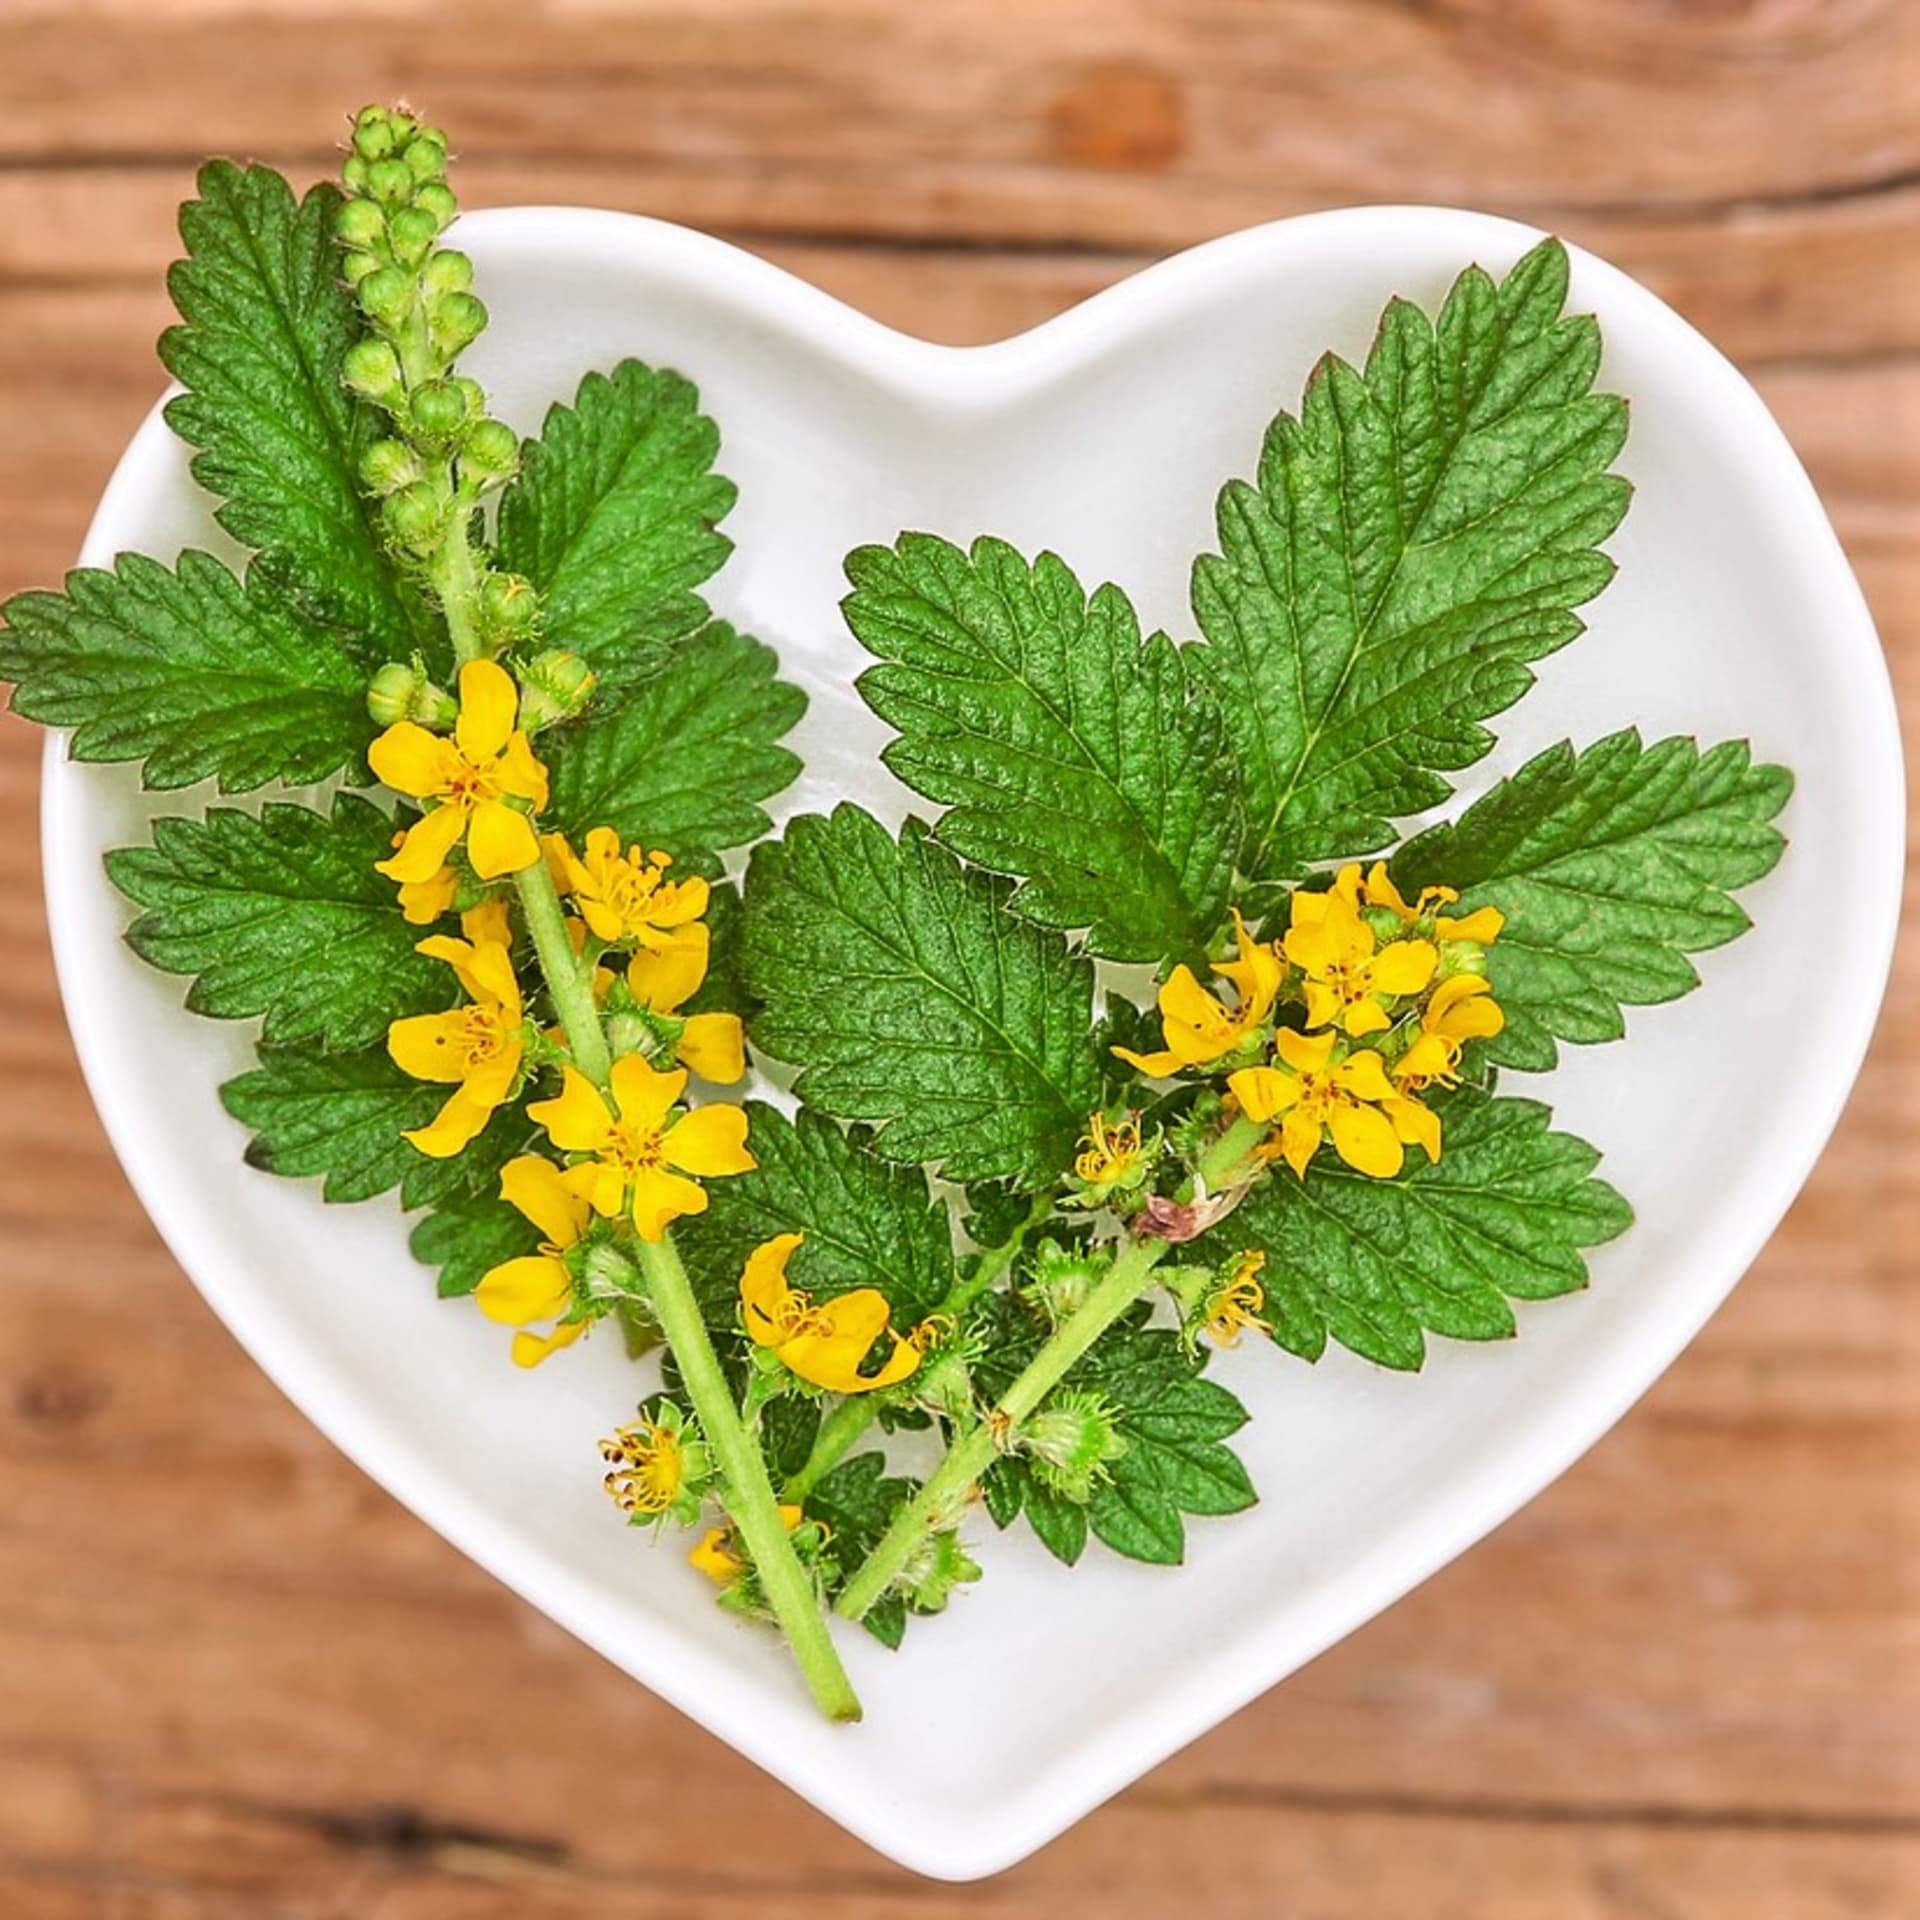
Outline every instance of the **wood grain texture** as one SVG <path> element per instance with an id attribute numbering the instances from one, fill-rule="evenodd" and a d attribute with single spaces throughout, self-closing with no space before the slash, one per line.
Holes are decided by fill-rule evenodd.
<path id="1" fill-rule="evenodd" d="M 70 1055 L 46 947 L 33 827 L 38 737 L 0 722 L 0 1167 L 0 1914 L 31 1920 L 785 1920 L 1205 1913 L 1287 1920 L 1888 1920 L 1920 1911 L 1920 1160 L 1920 961 L 1906 940 L 1879 1042 L 1831 1152 L 1748 1282 L 1647 1401 L 1577 1469 L 1466 1559 L 1021 1869 L 978 1889 L 934 1888 L 887 1867 L 493 1585 L 345 1464 L 243 1358 L 166 1255 L 116 1169 Z M 1645 277 L 1755 373 L 1827 497 L 1880 620 L 1906 714 L 1920 710 L 1920 8 L 1894 0 L 1717 0 L 1712 6 L 1571 0 L 884 0 L 347 6 L 310 0 L 17 0 L 0 15 L 0 591 L 58 577 L 124 437 L 153 398 L 173 210 L 201 153 L 227 149 L 319 171 L 345 106 L 409 90 L 476 151 L 461 180 L 472 204 L 551 199 L 631 207 L 720 229 L 897 325 L 955 342 L 1034 324 L 1171 247 L 1301 208 L 1374 199 L 1457 200 L 1552 224 Z"/>

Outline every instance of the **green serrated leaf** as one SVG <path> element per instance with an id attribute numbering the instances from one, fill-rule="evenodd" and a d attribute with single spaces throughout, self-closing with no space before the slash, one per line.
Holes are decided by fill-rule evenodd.
<path id="1" fill-rule="evenodd" d="M 594 707 L 580 723 L 541 738 L 541 751 L 552 777 L 551 819 L 576 839 L 597 825 L 611 825 L 624 837 L 687 859 L 750 843 L 766 833 L 772 822 L 761 803 L 782 791 L 800 771 L 799 757 L 777 743 L 799 720 L 807 704 L 801 690 L 777 678 L 777 656 L 764 644 L 716 622 L 681 644 L 661 671 Z"/>
<path id="2" fill-rule="evenodd" d="M 256 566 L 313 617 L 338 630 L 340 645 L 366 670 L 420 647 L 438 651 L 437 622 L 389 563 L 374 510 L 356 480 L 359 454 L 378 431 L 374 414 L 342 386 L 340 364 L 363 326 L 341 276 L 332 227 L 341 194 L 331 184 L 318 184 L 297 204 L 288 183 L 269 167 L 213 160 L 199 172 L 198 198 L 182 207 L 179 224 L 188 255 L 170 270 L 169 288 L 182 321 L 161 336 L 158 354 L 188 391 L 168 404 L 167 421 L 196 452 L 193 477 L 221 500 L 216 518 L 237 540 L 259 552 Z"/>
<path id="3" fill-rule="evenodd" d="M 1216 705 L 1192 686 L 1180 651 L 1162 634 L 1143 641 L 1135 612 L 1117 586 L 1102 586 L 1089 598 L 1062 559 L 1048 552 L 1030 564 L 1002 540 L 980 539 L 968 552 L 932 535 L 908 533 L 893 548 L 863 547 L 846 561 L 853 592 L 843 604 L 851 630 L 880 661 L 855 683 L 871 709 L 900 733 L 882 759 L 909 788 L 950 808 L 937 823 L 937 836 L 963 858 L 1020 880 L 1010 904 L 1044 926 L 1086 930 L 1090 950 L 1115 960 L 1150 961 L 1202 951 L 1222 921 L 1241 829 L 1233 769 Z"/>
<path id="4" fill-rule="evenodd" d="M 540 1230 L 491 1191 L 460 1198 L 438 1206 L 419 1221 L 410 1235 L 410 1251 L 421 1264 L 439 1269 L 438 1292 L 443 1298 L 470 1295 L 488 1271 L 499 1264 L 534 1253 L 541 1242 Z"/>
<path id="5" fill-rule="evenodd" d="M 257 817 L 235 809 L 212 808 L 203 819 L 156 818 L 151 847 L 117 849 L 106 857 L 109 877 L 143 912 L 126 935 L 140 957 L 166 972 L 197 975 L 186 999 L 191 1011 L 219 1019 L 264 1016 L 264 1039 L 280 1046 L 311 1040 L 331 1049 L 354 1049 L 382 1039 L 393 1019 L 448 1006 L 458 996 L 448 968 L 415 953 L 423 930 L 408 925 L 397 907 L 393 885 L 373 869 L 390 852 L 395 823 L 371 801 L 340 793 L 329 816 L 292 803 L 268 803 Z"/>
<path id="6" fill-rule="evenodd" d="M 480 1136 L 457 1156 L 429 1159 L 401 1137 L 403 1130 L 421 1128 L 435 1116 L 450 1090 L 408 1078 L 380 1047 L 331 1053 L 305 1047 L 261 1047 L 259 1067 L 224 1084 L 220 1096 L 229 1113 L 255 1134 L 244 1155 L 249 1166 L 287 1177 L 324 1177 L 324 1197 L 331 1202 L 357 1202 L 397 1187 L 405 1208 L 436 1207 L 496 1191 L 499 1171 L 532 1138 L 532 1128 L 520 1113 L 503 1109 Z"/>
<path id="7" fill-rule="evenodd" d="M 790 1282 L 824 1300 L 864 1286 L 878 1289 L 888 1300 L 895 1326 L 905 1330 L 944 1301 L 956 1281 L 948 1211 L 934 1200 L 922 1171 L 894 1166 L 876 1155 L 862 1131 L 848 1133 L 817 1113 L 802 1112 L 796 1121 L 760 1102 L 748 1104 L 750 1147 L 759 1165 L 753 1172 L 710 1186 L 708 1212 L 683 1223 L 676 1236 L 716 1325 L 733 1326 L 737 1319 L 740 1274 L 752 1249 L 776 1235 L 799 1231 L 807 1237 L 788 1267 Z"/>
<path id="8" fill-rule="evenodd" d="M 1195 665 L 1216 689 L 1239 765 L 1249 825 L 1242 870 L 1259 880 L 1285 877 L 1318 860 L 1348 857 L 1391 844 L 1394 820 L 1442 803 L 1452 790 L 1443 775 L 1474 763 L 1492 744 L 1483 721 L 1512 704 L 1533 682 L 1529 665 L 1583 631 L 1574 610 L 1608 584 L 1613 563 L 1597 550 L 1627 509 L 1629 483 L 1607 470 L 1626 438 L 1626 403 L 1591 389 L 1600 363 L 1600 335 L 1591 317 L 1564 315 L 1568 261 L 1558 241 L 1544 241 L 1497 285 L 1477 267 L 1458 278 L 1435 324 L 1405 300 L 1389 305 L 1364 373 L 1329 355 L 1313 373 L 1298 420 L 1283 413 L 1268 431 L 1256 483 L 1231 482 L 1218 502 L 1219 552 L 1195 563 L 1192 604 L 1208 645 L 1194 650 Z"/>
<path id="9" fill-rule="evenodd" d="M 1369 1179 L 1326 1155 L 1313 1162 L 1304 1181 L 1276 1170 L 1208 1240 L 1221 1250 L 1258 1249 L 1268 1256 L 1260 1277 L 1275 1338 L 1306 1359 L 1317 1359 L 1327 1335 L 1382 1366 L 1411 1370 L 1423 1364 L 1426 1332 L 1475 1341 L 1510 1337 L 1516 1330 L 1510 1300 L 1543 1300 L 1580 1289 L 1588 1282 L 1583 1250 L 1613 1239 L 1631 1223 L 1631 1209 L 1615 1190 L 1592 1175 L 1598 1152 L 1571 1135 L 1550 1130 L 1550 1109 L 1531 1100 L 1489 1097 L 1463 1089 L 1443 1104 L 1444 1157 L 1391 1181 Z"/>
<path id="10" fill-rule="evenodd" d="M 1404 886 L 1452 885 L 1463 893 L 1462 911 L 1493 904 L 1506 915 L 1506 925 L 1488 955 L 1489 976 L 1508 1021 L 1485 1049 L 1497 1064 L 1542 1071 L 1557 1063 L 1557 1040 L 1588 1043 L 1617 1039 L 1624 1033 L 1623 1007 L 1673 1000 L 1699 984 L 1688 954 L 1724 945 L 1751 925 L 1731 893 L 1772 871 L 1786 843 L 1772 822 L 1791 794 L 1792 776 L 1782 767 L 1753 764 L 1746 742 L 1725 742 L 1703 753 L 1691 739 L 1671 738 L 1647 747 L 1628 729 L 1578 752 L 1565 742 L 1538 756 L 1451 822 L 1424 831 L 1393 857 L 1392 872 Z"/>
<path id="11" fill-rule="evenodd" d="M 756 1043 L 780 1059 L 803 1064 L 794 1089 L 803 1100 L 840 1119 L 874 1124 L 876 1151 L 906 1163 L 938 1162 L 956 1182 L 1004 1178 L 1035 1188 L 1057 1175 L 1101 1092 L 1100 1070 L 1089 1040 L 1093 969 L 1059 938 L 1008 913 L 1006 884 L 964 868 L 917 829 L 896 840 L 872 817 L 851 804 L 792 822 L 783 840 L 755 848 L 746 889 L 746 960 L 749 985 L 762 1006 L 752 1027 Z"/>
<path id="12" fill-rule="evenodd" d="M 207 554 L 188 551 L 174 571 L 140 555 L 121 555 L 112 571 L 85 569 L 69 574 L 65 593 L 26 591 L 6 602 L 0 640 L 0 679 L 14 681 L 13 710 L 41 724 L 74 728 L 71 751 L 82 762 L 145 760 L 144 785 L 171 790 L 214 776 L 224 792 L 244 791 L 275 781 L 315 783 L 346 767 L 357 779 L 373 729 L 365 710 L 365 679 L 329 635 L 292 609 L 257 572 L 245 584 Z"/>
<path id="13" fill-rule="evenodd" d="M 500 565 L 523 574 L 540 590 L 544 637 L 583 656 L 609 688 L 643 676 L 661 664 L 667 645 L 693 632 L 707 619 L 705 604 L 693 590 L 722 566 L 732 543 L 715 529 L 737 497 L 733 484 L 711 470 L 720 440 L 715 424 L 699 412 L 696 389 L 679 375 L 627 359 L 609 376 L 591 372 L 582 380 L 572 407 L 553 405 L 538 439 L 527 443 L 524 470 L 502 499 L 498 540 Z"/>

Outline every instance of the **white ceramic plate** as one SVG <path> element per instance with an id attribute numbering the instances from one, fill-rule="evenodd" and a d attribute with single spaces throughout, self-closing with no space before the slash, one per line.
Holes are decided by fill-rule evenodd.
<path id="1" fill-rule="evenodd" d="M 1900 889 L 1904 808 L 1895 712 L 1871 620 L 1809 482 L 1757 395 L 1695 331 L 1621 272 L 1576 253 L 1572 299 L 1604 322 L 1607 385 L 1632 397 L 1634 509 L 1611 547 L 1622 566 L 1582 641 L 1548 663 L 1467 792 L 1566 734 L 1583 743 L 1620 726 L 1751 740 L 1798 772 L 1787 860 L 1747 897 L 1758 930 L 1703 961 L 1704 991 L 1632 1017 L 1626 1044 L 1573 1055 L 1544 1090 L 1639 1210 L 1637 1229 L 1595 1257 L 1590 1294 L 1520 1311 L 1521 1339 L 1494 1349 L 1437 1342 L 1423 1377 L 1398 1378 L 1336 1351 L 1316 1368 L 1249 1346 L 1218 1365 L 1256 1414 L 1242 1449 L 1266 1502 L 1249 1516 L 1194 1524 L 1184 1571 L 1147 1570 L 1096 1551 L 1068 1575 L 1022 1534 L 981 1541 L 989 1578 L 891 1656 L 853 1629 L 840 1635 L 869 1717 L 848 1730 L 818 1720 L 775 1643 L 719 1614 L 673 1544 L 651 1553 L 605 1502 L 592 1446 L 641 1390 L 613 1339 L 592 1340 L 530 1376 L 509 1368 L 503 1336 L 467 1306 L 438 1304 L 391 1201 L 329 1210 L 315 1188 L 250 1173 L 215 1088 L 247 1063 L 250 1033 L 184 1013 L 181 982 L 145 970 L 119 941 L 127 915 L 99 863 L 157 811 L 197 811 L 205 793 L 147 799 L 130 773 L 48 762 L 44 829 L 55 952 L 84 1067 L 124 1166 L 176 1256 L 252 1355 L 343 1450 L 440 1532 L 542 1610 L 880 1849 L 926 1874 L 970 1878 L 1009 1864 L 1384 1607 L 1504 1519 L 1579 1456 L 1670 1363 L 1752 1260 L 1815 1162 L 1854 1078 L 1885 981 Z M 1222 479 L 1252 470 L 1263 428 L 1328 346 L 1360 356 L 1389 294 L 1433 304 L 1469 260 L 1501 271 L 1538 236 L 1500 220 L 1434 209 L 1372 209 L 1288 221 L 1190 251 L 1015 341 L 957 352 L 902 337 L 744 253 L 687 231 L 622 215 L 538 209 L 483 213 L 461 223 L 495 319 L 472 362 L 508 418 L 529 431 L 582 374 L 631 354 L 684 369 L 721 425 L 738 552 L 713 589 L 717 609 L 774 642 L 813 703 L 794 741 L 809 765 L 784 814 L 854 796 L 896 818 L 909 802 L 874 759 L 884 733 L 849 690 L 861 658 L 836 613 L 843 553 L 909 526 L 1057 548 L 1086 581 L 1119 580 L 1151 623 L 1190 633 L 1184 590 Z M 224 543 L 157 416 L 134 439 L 98 511 L 83 557 Z"/>

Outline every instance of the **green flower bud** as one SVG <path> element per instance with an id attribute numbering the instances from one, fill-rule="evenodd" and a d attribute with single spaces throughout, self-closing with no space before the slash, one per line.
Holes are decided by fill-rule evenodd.
<path id="1" fill-rule="evenodd" d="M 413 197 L 415 183 L 413 174 L 403 161 L 389 158 L 371 162 L 367 170 L 367 191 L 383 206 L 393 210 L 403 206 Z"/>
<path id="2" fill-rule="evenodd" d="M 350 249 L 363 250 L 375 248 L 382 242 L 386 232 L 386 221 L 379 208 L 370 200 L 355 198 L 344 201 L 336 213 L 334 227 L 335 237 Z"/>
<path id="3" fill-rule="evenodd" d="M 435 348 L 445 357 L 451 358 L 471 343 L 485 328 L 488 316 L 486 308 L 477 297 L 463 292 L 431 296 L 427 304 L 426 316 L 429 336 Z"/>
<path id="4" fill-rule="evenodd" d="M 522 689 L 520 720 L 525 730 L 532 731 L 578 715 L 584 708 L 593 692 L 595 677 L 584 661 L 571 651 L 555 649 L 541 653 L 523 667 L 520 674 Z"/>
<path id="5" fill-rule="evenodd" d="M 1440 941 L 1439 946 L 1441 979 L 1463 974 L 1484 976 L 1488 969 L 1488 948 L 1477 941 L 1456 938 Z"/>
<path id="6" fill-rule="evenodd" d="M 1036 1250 L 1035 1269 L 1026 1290 L 1057 1325 L 1070 1317 L 1081 1306 L 1105 1272 L 1106 1260 L 1050 1240 L 1041 1242 Z"/>
<path id="7" fill-rule="evenodd" d="M 516 471 L 520 462 L 520 443 L 518 435 L 503 422 L 496 419 L 484 419 L 475 422 L 466 435 L 461 452 L 463 471 L 473 479 L 483 482 L 506 479 Z"/>
<path id="8" fill-rule="evenodd" d="M 414 695 L 426 677 L 418 666 L 391 661 L 379 669 L 369 684 L 366 699 L 368 715 L 376 725 L 385 728 L 411 718 Z"/>
<path id="9" fill-rule="evenodd" d="M 421 434 L 436 439 L 451 439 L 466 423 L 466 395 L 448 383 L 434 380 L 417 387 L 409 397 L 410 420 Z"/>
<path id="10" fill-rule="evenodd" d="M 430 213 L 418 207 L 402 207 L 394 214 L 391 224 L 391 244 L 396 258 L 403 266 L 416 267 L 426 260 L 438 235 L 439 225 Z"/>
<path id="11" fill-rule="evenodd" d="M 440 180 L 431 180 L 420 185 L 413 194 L 413 204 L 433 217 L 442 231 L 451 223 L 459 211 L 456 195 Z"/>
<path id="12" fill-rule="evenodd" d="M 436 128 L 422 128 L 407 145 L 402 156 L 416 182 L 422 183 L 437 179 L 445 173 L 448 151 L 445 136 Z"/>
<path id="13" fill-rule="evenodd" d="M 383 109 L 364 109 L 356 118 L 352 139 L 354 151 L 369 163 L 384 160 L 393 152 L 396 144 L 394 126 Z"/>
<path id="14" fill-rule="evenodd" d="M 636 1266 L 618 1247 L 605 1240 L 593 1240 L 578 1251 L 577 1260 L 568 1261 L 590 1298 L 645 1297 L 644 1284 Z"/>
<path id="15" fill-rule="evenodd" d="M 532 631 L 539 613 L 538 595 L 528 580 L 517 574 L 497 571 L 489 573 L 481 585 L 479 599 L 483 619 L 495 632 L 518 635 Z M 561 679 L 586 673 L 585 664 L 574 655 L 556 652 L 541 655 L 527 671 L 542 671 L 550 677 L 553 690 L 563 695 L 571 689 L 561 685 Z"/>
<path id="16" fill-rule="evenodd" d="M 382 267 L 383 263 L 376 254 L 368 252 L 353 252 L 346 255 L 342 268 L 343 277 L 350 286 L 357 287 L 359 283 Z"/>
<path id="17" fill-rule="evenodd" d="M 341 172 L 343 182 L 353 193 L 364 193 L 367 185 L 368 163 L 356 153 L 349 153 L 342 163 Z"/>
<path id="18" fill-rule="evenodd" d="M 421 275 L 422 285 L 429 295 L 444 293 L 464 293 L 472 288 L 474 273 L 471 258 L 457 250 L 449 249 L 435 254 L 426 262 Z"/>
<path id="19" fill-rule="evenodd" d="M 1084 1505 L 1096 1484 L 1108 1477 L 1111 1462 L 1127 1452 L 1127 1443 L 1118 1432 L 1110 1407 L 1099 1394 L 1067 1390 L 1057 1394 L 1028 1420 L 1020 1435 L 1020 1445 L 1039 1478 L 1061 1496 Z"/>
<path id="20" fill-rule="evenodd" d="M 382 340 L 365 339 L 357 342 L 347 350 L 342 363 L 345 384 L 355 392 L 383 404 L 392 404 L 403 392 L 402 374 L 398 358 L 392 347 Z"/>
<path id="21" fill-rule="evenodd" d="M 421 477 L 420 465 L 412 449 L 397 439 L 387 438 L 371 443 L 361 456 L 360 472 L 363 483 L 369 491 L 382 496 L 393 493 Z"/>
<path id="22" fill-rule="evenodd" d="M 397 266 L 380 268 L 363 279 L 356 288 L 360 306 L 376 323 L 389 328 L 397 327 L 406 317 L 414 301 L 414 282 L 407 272 Z"/>
<path id="23" fill-rule="evenodd" d="M 424 555 L 438 544 L 444 526 L 445 502 L 430 483 L 423 480 L 414 482 L 391 496 L 383 503 L 382 516 L 388 533 L 399 546 Z"/>
<path id="24" fill-rule="evenodd" d="M 896 1582 L 913 1612 L 936 1613 L 945 1609 L 954 1587 L 978 1581 L 982 1570 L 965 1549 L 956 1530 L 946 1530 L 928 1534 L 908 1560 Z"/>

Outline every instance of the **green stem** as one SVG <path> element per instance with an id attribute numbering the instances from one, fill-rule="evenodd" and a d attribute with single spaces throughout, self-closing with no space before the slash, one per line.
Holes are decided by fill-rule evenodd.
<path id="1" fill-rule="evenodd" d="M 820 1611 L 812 1583 L 793 1550 L 761 1452 L 739 1416 L 686 1271 L 671 1240 L 640 1244 L 640 1259 L 649 1284 L 649 1298 L 673 1352 L 683 1383 L 725 1484 L 727 1509 L 751 1560 L 769 1606 L 786 1635 L 818 1706 L 834 1721 L 858 1721 L 862 1712 Z"/>
<path id="2" fill-rule="evenodd" d="M 871 1396 L 846 1398 L 823 1422 L 806 1462 L 785 1484 L 784 1497 L 789 1503 L 801 1503 L 865 1434 L 879 1414 Z M 996 1283 L 1013 1261 L 1031 1229 L 1051 1211 L 1051 1198 L 1045 1196 L 1035 1201 L 1029 1213 L 1006 1242 L 981 1252 L 971 1273 L 957 1283 L 934 1311 L 957 1321 L 971 1304 Z"/>
<path id="3" fill-rule="evenodd" d="M 998 1448 L 1144 1291 L 1154 1268 L 1170 1248 L 1166 1239 L 1133 1239 L 1080 1307 L 1060 1326 L 1003 1395 L 991 1415 L 953 1443 L 937 1470 L 901 1512 L 839 1597 L 835 1609 L 848 1619 L 860 1619 L 889 1588 L 927 1535 L 954 1512 L 970 1487 L 991 1464 Z M 1212 1193 L 1244 1174 L 1247 1157 L 1267 1129 L 1241 1116 L 1208 1150 L 1197 1169 L 1200 1182 Z"/>
<path id="4" fill-rule="evenodd" d="M 432 577 L 442 605 L 457 665 L 484 657 L 486 649 L 479 630 L 476 607 L 478 586 L 473 550 L 466 530 L 470 507 L 455 497 L 450 528 L 431 565 Z"/>
<path id="5" fill-rule="evenodd" d="M 516 874 L 515 884 L 535 949 L 576 1066 L 600 1087 L 606 1086 L 610 1069 L 610 1051 L 593 997 L 591 965 L 575 953 L 568 937 L 558 893 L 544 859 Z"/>
<path id="6" fill-rule="evenodd" d="M 859 1620 L 893 1583 L 926 1536 L 955 1512 L 971 1486 L 991 1464 L 1004 1437 L 1038 1406 L 1070 1369 L 1139 1296 L 1170 1243 L 1158 1238 L 1132 1241 L 1080 1307 L 1058 1329 L 1001 1398 L 992 1414 L 955 1442 L 918 1494 L 897 1514 L 891 1526 L 839 1597 L 835 1610 L 849 1619 Z"/>

